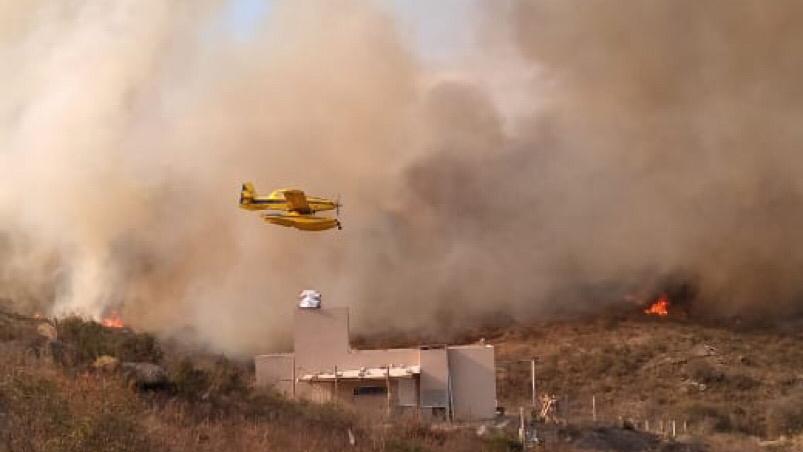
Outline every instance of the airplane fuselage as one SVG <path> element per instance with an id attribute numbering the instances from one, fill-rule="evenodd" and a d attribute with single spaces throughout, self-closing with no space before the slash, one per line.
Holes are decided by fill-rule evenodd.
<path id="1" fill-rule="evenodd" d="M 301 214 L 311 214 L 316 212 L 334 210 L 337 208 L 337 203 L 333 201 L 323 198 L 308 196 L 307 201 L 310 209 L 292 209 L 287 201 L 283 198 L 275 198 L 271 196 L 259 196 L 240 204 L 241 208 L 254 211 L 263 210 L 273 210 L 296 211 Z"/>

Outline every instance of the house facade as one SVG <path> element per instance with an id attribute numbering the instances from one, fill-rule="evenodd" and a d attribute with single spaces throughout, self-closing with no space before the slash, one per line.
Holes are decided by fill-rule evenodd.
<path id="1" fill-rule="evenodd" d="M 256 380 L 257 386 L 271 386 L 291 397 L 323 402 L 337 401 L 351 403 L 359 407 L 383 409 L 393 413 L 413 413 L 464 421 L 493 418 L 496 411 L 496 382 L 494 348 L 486 344 L 421 346 L 415 348 L 372 350 L 355 350 L 351 348 L 349 338 L 349 312 L 347 307 L 325 308 L 320 305 L 314 308 L 300 307 L 296 310 L 294 320 L 294 353 L 259 355 L 255 357 Z"/>

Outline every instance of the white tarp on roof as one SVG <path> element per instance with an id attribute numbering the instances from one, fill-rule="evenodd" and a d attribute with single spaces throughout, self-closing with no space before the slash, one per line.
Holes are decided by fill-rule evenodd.
<path id="1" fill-rule="evenodd" d="M 368 368 L 341 370 L 337 370 L 337 379 L 372 379 L 379 380 L 388 378 L 388 368 L 382 367 L 380 368 Z M 389 378 L 409 378 L 416 374 L 420 374 L 420 366 L 408 366 L 390 367 Z M 299 378 L 303 381 L 311 381 L 334 380 L 335 376 L 334 372 L 320 372 L 322 373 L 306 374 Z"/>

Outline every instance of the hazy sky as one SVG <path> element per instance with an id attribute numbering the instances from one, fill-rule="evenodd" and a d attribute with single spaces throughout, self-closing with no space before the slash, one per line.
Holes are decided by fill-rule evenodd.
<path id="1" fill-rule="evenodd" d="M 477 18 L 480 0 L 373 0 L 398 19 L 397 23 L 403 36 L 408 37 L 408 42 L 413 43 L 417 53 L 425 63 L 433 65 L 443 65 L 468 53 L 476 43 L 472 32 L 473 26 Z M 228 31 L 234 34 L 239 39 L 247 39 L 257 26 L 265 23 L 263 19 L 280 0 L 231 0 L 224 22 Z"/>

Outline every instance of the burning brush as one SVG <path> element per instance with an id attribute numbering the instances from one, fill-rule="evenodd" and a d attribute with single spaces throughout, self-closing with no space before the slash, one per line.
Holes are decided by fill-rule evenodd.
<path id="1" fill-rule="evenodd" d="M 669 308 L 671 304 L 670 300 L 666 294 L 661 294 L 659 298 L 643 311 L 645 314 L 657 316 L 662 317 L 667 317 L 669 314 Z"/>
<path id="2" fill-rule="evenodd" d="M 123 328 L 126 326 L 122 319 L 117 311 L 113 311 L 106 316 L 102 318 L 100 323 L 104 326 L 110 328 Z"/>

